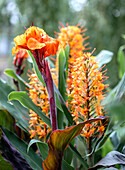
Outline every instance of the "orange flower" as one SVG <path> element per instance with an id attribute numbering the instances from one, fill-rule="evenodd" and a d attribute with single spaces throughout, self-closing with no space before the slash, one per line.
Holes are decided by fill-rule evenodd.
<path id="1" fill-rule="evenodd" d="M 29 96 L 32 100 L 41 110 L 45 115 L 49 117 L 49 112 L 50 110 L 49 105 L 49 101 L 47 91 L 45 87 L 40 83 L 36 74 L 31 72 L 31 74 L 28 74 L 29 80 L 29 81 L 28 85 L 30 86 L 29 91 Z M 51 130 L 49 126 L 45 124 L 42 120 L 36 113 L 31 110 L 29 110 L 30 115 L 29 113 L 30 118 L 29 123 L 30 124 L 29 127 L 30 128 L 29 133 L 31 134 L 31 138 L 38 137 L 40 138 L 38 139 L 45 138 L 46 138 L 46 136 Z M 33 71 L 34 73 L 34 70 Z"/>
<path id="2" fill-rule="evenodd" d="M 46 57 L 50 55 L 55 55 L 57 51 L 59 42 L 57 40 L 50 37 L 44 32 L 45 31 L 37 27 L 33 26 L 32 26 L 26 30 L 25 33 L 14 38 L 15 43 L 15 47 L 13 47 L 12 52 L 13 55 L 18 52 L 20 48 L 30 50 L 32 52 L 36 50 L 40 50 L 40 51 L 42 55 L 42 56 Z"/>

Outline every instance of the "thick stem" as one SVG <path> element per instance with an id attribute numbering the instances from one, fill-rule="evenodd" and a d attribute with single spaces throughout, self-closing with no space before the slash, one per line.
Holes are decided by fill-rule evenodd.
<path id="1" fill-rule="evenodd" d="M 54 88 L 53 81 L 50 71 L 48 64 L 49 63 L 42 58 L 44 57 L 41 57 L 41 53 L 40 52 L 36 52 L 36 54 L 33 54 L 35 58 L 37 64 L 40 72 L 43 78 L 46 85 L 49 98 L 50 107 L 51 119 L 52 131 L 56 130 L 57 128 L 57 123 L 56 108 L 55 99 Z"/>
<path id="2" fill-rule="evenodd" d="M 56 110 L 55 97 L 54 90 L 53 81 L 50 71 L 48 64 L 48 62 L 45 62 L 45 69 L 47 82 L 46 85 L 47 85 L 47 89 L 49 97 L 50 109 L 51 117 L 52 131 L 56 130 L 57 128 L 57 121 Z"/>

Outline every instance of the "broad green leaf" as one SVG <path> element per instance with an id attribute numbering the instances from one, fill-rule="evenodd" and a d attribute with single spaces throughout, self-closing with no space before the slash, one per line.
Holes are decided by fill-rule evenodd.
<path id="1" fill-rule="evenodd" d="M 49 152 L 49 148 L 47 144 L 48 143 L 45 143 L 35 139 L 32 139 L 28 145 L 27 151 L 29 152 L 29 149 L 32 144 L 37 143 L 38 149 L 39 147 L 40 154 L 41 154 L 43 159 L 45 160 L 47 157 Z M 62 162 L 62 170 L 71 170 L 69 169 L 73 170 L 73 169 L 64 159 Z"/>
<path id="2" fill-rule="evenodd" d="M 56 130 L 51 134 L 48 142 L 49 150 L 49 154 L 47 158 L 43 163 L 43 166 L 44 170 L 50 169 L 53 170 L 61 170 L 61 166 L 62 158 L 64 151 L 68 146 L 70 142 L 71 142 L 73 138 L 80 134 L 82 130 L 85 125 L 85 124 L 100 120 L 104 119 L 105 118 L 107 117 L 101 117 L 99 118 L 92 119 L 85 121 L 87 122 L 80 123 L 77 125 L 72 126 L 67 128 L 63 130 Z M 87 168 L 86 166 L 85 168 Z"/>
<path id="3" fill-rule="evenodd" d="M 112 60 L 113 54 L 111 51 L 106 50 L 102 50 L 96 57 L 96 61 L 99 63 L 99 67 L 103 67 L 101 66 L 108 63 Z"/>
<path id="4" fill-rule="evenodd" d="M 29 142 L 27 150 L 28 153 L 29 151 L 29 149 L 32 144 L 37 143 L 37 145 L 39 149 L 40 153 L 42 156 L 43 160 L 45 160 L 47 158 L 49 150 L 49 148 L 47 144 L 39 140 L 33 139 Z"/>
<path id="5" fill-rule="evenodd" d="M 9 97 L 9 100 L 16 100 L 20 101 L 23 106 L 34 111 L 36 113 L 37 113 L 46 124 L 51 127 L 51 123 L 49 118 L 39 109 L 39 107 L 34 104 L 32 100 L 31 100 L 26 92 L 11 92 L 8 97 Z"/>
<path id="6" fill-rule="evenodd" d="M 123 94 L 125 94 L 125 72 L 124 74 L 121 81 L 118 83 L 115 96 L 114 95 L 114 99 L 118 101 L 118 100 L 122 98 Z"/>
<path id="7" fill-rule="evenodd" d="M 42 161 L 43 161 L 41 157 L 37 154 L 32 150 L 34 149 L 30 148 L 28 154 L 27 151 L 28 144 L 27 144 L 22 140 L 19 138 L 13 133 L 2 127 L 2 129 L 6 136 L 10 142 L 20 153 L 25 159 L 33 169 L 38 170 L 42 170 Z"/>
<path id="8" fill-rule="evenodd" d="M 66 61 L 65 54 L 63 49 L 62 48 L 59 54 L 59 60 L 58 58 L 59 63 L 58 64 L 59 66 L 58 71 L 59 69 L 58 78 L 58 88 L 60 92 L 60 93 L 65 101 L 66 101 L 66 96 L 67 98 L 66 93 L 66 87 L 65 72 L 65 67 Z M 63 123 L 64 117 L 64 113 L 58 109 L 57 110 L 57 117 L 58 127 L 59 129 L 63 129 Z"/>
<path id="9" fill-rule="evenodd" d="M 57 96 L 57 101 L 58 99 L 60 103 L 64 113 L 66 117 L 70 124 L 71 126 L 74 122 L 73 123 L 73 118 L 66 105 L 64 100 L 56 86 L 54 84 L 54 88 L 56 95 L 57 93 L 58 98 Z"/>
<path id="10" fill-rule="evenodd" d="M 59 94 L 55 93 L 56 106 L 62 113 L 63 111 L 63 110 L 59 100 L 58 95 Z"/>
<path id="11" fill-rule="evenodd" d="M 71 164 L 73 157 L 73 153 L 70 147 L 67 147 L 64 152 L 64 160 L 69 164 Z M 75 140 L 74 138 L 71 142 L 72 146 L 73 145 L 75 144 Z"/>
<path id="12" fill-rule="evenodd" d="M 0 125 L 4 127 L 5 127 L 11 131 L 14 131 L 14 119 L 7 110 L 1 109 L 0 110 Z"/>
<path id="13" fill-rule="evenodd" d="M 106 142 L 112 132 L 112 130 L 111 130 L 106 134 L 102 136 L 102 137 L 98 139 L 95 145 L 91 154 L 93 154 L 93 153 L 98 151 L 98 150 L 102 148 L 102 147 Z"/>
<path id="14" fill-rule="evenodd" d="M 64 159 L 62 162 L 62 170 L 76 170 L 71 166 L 70 166 Z"/>
<path id="15" fill-rule="evenodd" d="M 119 65 L 119 76 L 122 80 L 123 75 L 125 72 L 125 54 L 123 50 L 125 49 L 125 44 L 123 47 L 122 45 L 119 49 L 117 58 Z"/>
<path id="16" fill-rule="evenodd" d="M 65 70 L 66 64 L 66 59 L 65 54 L 63 49 L 62 48 L 59 54 L 59 74 L 58 81 L 59 79 L 58 83 L 59 81 L 58 86 L 58 88 L 60 92 L 60 93 L 65 101 L 66 101 L 66 96 L 67 98 L 66 93 L 66 83 L 65 76 L 65 72 L 66 68 Z"/>
<path id="17" fill-rule="evenodd" d="M 110 135 L 110 139 L 113 145 L 113 149 L 116 150 L 119 144 L 119 139 L 116 131 L 115 131 Z"/>
<path id="18" fill-rule="evenodd" d="M 68 120 L 70 124 L 73 124 L 73 119 L 70 112 L 68 110 L 68 108 L 67 108 L 64 100 L 56 86 L 54 85 L 55 94 L 56 100 L 56 104 L 57 108 L 64 112 L 64 113 Z M 28 52 L 31 57 L 33 61 L 34 67 L 37 75 L 40 81 L 46 86 L 41 74 L 36 63 L 35 59 L 30 51 L 28 51 Z"/>
<path id="19" fill-rule="evenodd" d="M 14 79 L 18 80 L 25 88 L 29 88 L 29 87 L 25 81 L 18 75 L 15 73 L 14 72 L 12 69 L 6 69 L 4 73 L 13 78 Z"/>
<path id="20" fill-rule="evenodd" d="M 89 170 L 96 169 L 101 166 L 102 167 L 103 166 L 104 167 L 108 167 L 116 165 L 116 164 L 125 165 L 125 155 L 117 151 L 112 151 L 110 152 L 102 159 L 96 164 L 91 168 L 89 168 Z"/>
<path id="21" fill-rule="evenodd" d="M 8 94 L 13 91 L 14 91 L 6 82 L 0 79 L 0 102 L 3 107 L 7 110 L 8 110 L 11 115 L 15 118 L 19 125 L 23 127 L 25 130 L 26 131 L 28 132 L 27 128 L 28 129 L 29 127 L 29 123 L 28 119 L 30 118 L 27 113 L 28 113 L 28 109 L 24 108 L 19 102 L 14 100 L 15 101 L 11 101 L 11 104 L 8 100 Z"/>

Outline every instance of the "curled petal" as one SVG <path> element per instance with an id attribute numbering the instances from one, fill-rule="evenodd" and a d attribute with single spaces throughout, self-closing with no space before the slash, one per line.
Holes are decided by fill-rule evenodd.
<path id="1" fill-rule="evenodd" d="M 27 42 L 27 47 L 31 50 L 40 49 L 44 47 L 45 45 L 45 43 L 41 43 L 35 39 L 33 38 L 29 38 Z"/>
<path id="2" fill-rule="evenodd" d="M 45 53 L 44 51 L 44 57 L 46 57 L 50 55 L 55 55 L 58 49 L 59 41 L 52 39 L 54 40 L 49 41 L 45 43 L 46 45 L 45 50 L 44 48 Z"/>
<path id="3" fill-rule="evenodd" d="M 16 37 L 14 39 L 15 44 L 19 46 L 23 46 L 26 45 L 26 35 L 24 34 L 20 35 L 19 35 Z"/>

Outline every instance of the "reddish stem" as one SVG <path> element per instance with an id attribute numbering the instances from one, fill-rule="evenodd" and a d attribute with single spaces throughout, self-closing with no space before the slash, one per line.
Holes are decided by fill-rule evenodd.
<path id="1" fill-rule="evenodd" d="M 56 130 L 57 128 L 57 121 L 56 110 L 55 97 L 54 90 L 53 81 L 50 71 L 48 64 L 48 62 L 44 60 L 42 55 L 41 57 L 41 53 L 39 51 L 37 52 L 34 54 L 33 54 L 35 58 L 37 65 L 42 76 L 46 85 L 48 93 L 50 106 L 51 119 L 52 131 Z"/>

